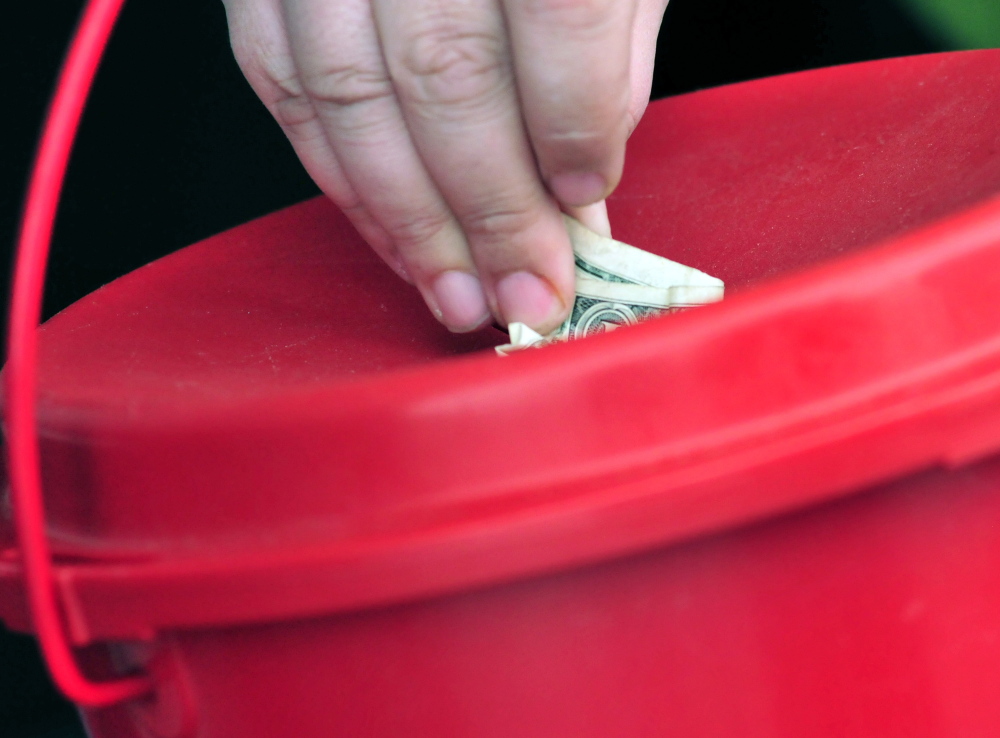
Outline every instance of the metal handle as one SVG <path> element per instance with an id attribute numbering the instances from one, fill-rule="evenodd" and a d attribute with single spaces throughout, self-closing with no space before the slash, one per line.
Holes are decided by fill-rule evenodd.
<path id="1" fill-rule="evenodd" d="M 41 649 L 54 683 L 68 698 L 81 705 L 92 707 L 106 706 L 146 694 L 153 688 L 149 678 L 137 676 L 106 682 L 94 682 L 84 674 L 77 663 L 64 627 L 55 588 L 50 549 L 46 538 L 36 411 L 38 334 L 46 267 L 54 220 L 69 157 L 87 97 L 98 66 L 124 0 L 89 0 L 69 49 L 44 126 L 29 185 L 16 253 L 8 332 L 8 360 L 5 372 L 7 444 L 14 517 L 22 558 L 28 602 Z"/>

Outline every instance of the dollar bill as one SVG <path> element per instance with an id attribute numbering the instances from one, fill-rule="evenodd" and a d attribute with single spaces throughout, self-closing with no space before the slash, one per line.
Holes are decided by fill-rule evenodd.
<path id="1" fill-rule="evenodd" d="M 724 285 L 722 281 L 692 267 L 686 266 L 624 243 L 594 233 L 573 218 L 563 216 L 574 251 L 577 276 L 612 283 L 634 284 L 662 288 L 669 288 L 677 286 L 702 286 L 716 289 L 721 300 Z"/>
<path id="2" fill-rule="evenodd" d="M 509 326 L 510 342 L 495 349 L 502 356 L 521 349 L 543 346 L 553 342 L 577 339 L 610 331 L 661 315 L 715 302 L 723 299 L 724 285 L 722 281 L 703 272 L 592 232 L 577 221 L 565 215 L 567 228 L 574 250 L 576 269 L 576 293 L 573 307 L 567 320 L 553 332 L 543 336 L 522 324 L 514 323 Z"/>

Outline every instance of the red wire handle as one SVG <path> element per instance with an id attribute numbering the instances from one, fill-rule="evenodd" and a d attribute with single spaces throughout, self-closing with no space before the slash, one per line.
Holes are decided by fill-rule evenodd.
<path id="1" fill-rule="evenodd" d="M 46 120 L 31 176 L 17 247 L 9 322 L 5 412 L 7 428 L 9 472 L 13 496 L 13 511 L 21 552 L 28 600 L 41 649 L 55 684 L 71 701 L 90 707 L 106 706 L 150 692 L 151 684 L 146 678 L 132 677 L 110 682 L 94 682 L 84 675 L 77 663 L 64 628 L 55 589 L 53 567 L 45 529 L 36 410 L 38 334 L 46 268 L 54 220 L 69 157 L 88 94 L 98 66 L 124 0 L 89 0 L 69 49 Z"/>

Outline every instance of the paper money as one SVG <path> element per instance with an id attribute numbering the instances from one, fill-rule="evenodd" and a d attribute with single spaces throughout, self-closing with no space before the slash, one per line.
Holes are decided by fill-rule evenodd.
<path id="1" fill-rule="evenodd" d="M 498 354 L 506 355 L 514 351 L 546 345 L 553 342 L 577 339 L 631 325 L 656 316 L 718 301 L 723 298 L 724 286 L 722 281 L 703 272 L 592 232 L 574 219 L 564 216 L 574 252 L 576 268 L 576 294 L 573 307 L 567 320 L 552 333 L 542 336 L 524 324 L 512 323 L 509 327 L 510 343 L 496 348 Z"/>

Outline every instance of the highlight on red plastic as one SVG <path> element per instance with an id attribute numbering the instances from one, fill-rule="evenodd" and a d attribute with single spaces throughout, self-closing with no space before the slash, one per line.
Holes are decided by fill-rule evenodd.
<path id="1" fill-rule="evenodd" d="M 41 311 L 46 266 L 55 216 L 70 152 L 93 79 L 124 0 L 90 0 L 85 8 L 59 78 L 43 130 L 30 181 L 16 253 L 8 331 L 8 358 L 5 373 L 7 444 L 14 517 L 21 553 L 27 594 L 35 629 L 53 681 L 70 700 L 88 707 L 106 706 L 143 695 L 152 689 L 146 678 L 132 677 L 106 682 L 94 682 L 84 675 L 74 657 L 62 620 L 55 591 L 51 555 L 46 537 L 35 402 L 37 391 L 37 334 Z"/>

